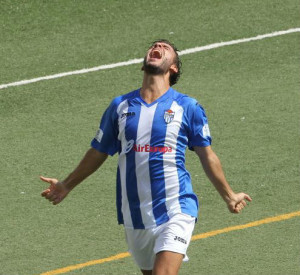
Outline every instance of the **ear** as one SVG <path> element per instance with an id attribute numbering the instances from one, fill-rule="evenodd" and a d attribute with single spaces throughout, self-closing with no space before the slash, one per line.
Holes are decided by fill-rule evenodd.
<path id="1" fill-rule="evenodd" d="M 174 64 L 172 64 L 169 69 L 170 73 L 171 74 L 178 73 L 178 69 L 176 65 Z"/>

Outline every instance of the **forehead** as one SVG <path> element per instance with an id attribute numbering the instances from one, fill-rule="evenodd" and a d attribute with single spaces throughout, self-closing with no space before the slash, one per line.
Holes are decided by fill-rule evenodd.
<path id="1" fill-rule="evenodd" d="M 163 41 L 154 41 L 150 47 L 149 47 L 148 51 L 150 51 L 155 45 L 160 44 L 163 46 L 161 47 L 168 48 L 170 51 L 170 53 L 173 53 L 171 54 L 176 56 L 177 54 L 177 49 L 171 44 L 166 41 L 167 42 Z"/>
<path id="2" fill-rule="evenodd" d="M 151 46 L 148 48 L 151 48 L 158 44 L 160 44 L 164 46 L 174 50 L 175 51 L 174 47 L 168 43 L 163 41 L 156 41 L 154 42 L 153 42 Z"/>

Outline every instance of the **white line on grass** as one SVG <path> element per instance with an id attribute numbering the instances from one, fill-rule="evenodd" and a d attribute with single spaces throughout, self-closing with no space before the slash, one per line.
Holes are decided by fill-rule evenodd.
<path id="1" fill-rule="evenodd" d="M 59 78 L 71 75 L 83 74 L 97 71 L 109 69 L 137 64 L 144 62 L 142 57 L 138 59 L 134 59 L 123 62 L 121 62 L 110 64 L 84 69 L 67 72 L 60 73 L 31 79 L 14 82 L 0 85 L 0 89 L 4 89 L 9 87 L 25 85 L 28 84 L 41 81 Z M 300 28 L 294 28 L 286 30 L 273 32 L 253 37 L 240 39 L 224 42 L 215 43 L 204 46 L 192 48 L 180 51 L 179 54 L 180 56 L 194 53 L 213 49 L 221 47 L 243 43 L 260 40 L 267 38 L 279 36 L 296 32 L 300 32 Z"/>

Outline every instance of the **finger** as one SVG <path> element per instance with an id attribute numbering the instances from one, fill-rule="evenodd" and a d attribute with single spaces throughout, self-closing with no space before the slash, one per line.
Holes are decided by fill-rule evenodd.
<path id="1" fill-rule="evenodd" d="M 55 195 L 51 196 L 51 198 L 49 199 L 52 203 L 53 202 L 57 200 L 57 196 Z"/>
<path id="2" fill-rule="evenodd" d="M 50 198 L 54 201 L 58 198 L 56 197 L 58 196 L 54 195 Z"/>
<path id="3" fill-rule="evenodd" d="M 45 182 L 50 183 L 52 185 L 57 183 L 59 181 L 56 179 L 52 178 L 48 178 L 41 176 L 40 175 L 40 179 Z"/>
<path id="4" fill-rule="evenodd" d="M 250 202 L 252 201 L 252 199 L 248 194 L 244 194 L 244 199 L 245 199 Z"/>
<path id="5" fill-rule="evenodd" d="M 239 211 L 236 207 L 232 212 L 232 213 L 237 214 L 239 213 Z"/>
<path id="6" fill-rule="evenodd" d="M 53 205 L 56 205 L 60 203 L 63 199 L 61 196 L 57 196 L 55 200 L 53 201 Z"/>
<path id="7" fill-rule="evenodd" d="M 237 206 L 232 205 L 230 206 L 229 207 L 229 211 L 232 213 L 237 213 L 236 210 L 237 212 L 236 207 Z"/>
<path id="8" fill-rule="evenodd" d="M 50 191 L 50 189 L 48 189 L 44 190 L 41 194 L 41 196 L 45 197 Z"/>
<path id="9" fill-rule="evenodd" d="M 242 209 L 241 207 L 238 207 L 234 210 L 236 210 L 236 213 L 240 213 Z"/>
<path id="10" fill-rule="evenodd" d="M 61 201 L 61 199 L 57 199 L 52 202 L 54 206 L 55 205 L 56 205 L 60 203 Z"/>
<path id="11" fill-rule="evenodd" d="M 243 199 L 241 202 L 243 209 L 247 204 Z"/>
<path id="12" fill-rule="evenodd" d="M 52 198 L 56 196 L 55 195 L 53 191 L 51 191 L 47 193 L 45 197 L 47 197 L 45 198 L 51 201 L 54 199 Z"/>
<path id="13" fill-rule="evenodd" d="M 243 207 L 247 206 L 247 204 L 245 200 L 243 200 L 239 203 L 242 208 L 245 208 Z"/>
<path id="14" fill-rule="evenodd" d="M 40 179 L 45 182 L 50 183 L 51 179 L 52 178 L 48 178 L 41 176 L 40 175 Z"/>
<path id="15" fill-rule="evenodd" d="M 244 207 L 244 203 L 246 202 L 242 201 L 238 203 L 237 203 L 234 210 L 235 210 L 235 213 L 240 213 Z"/>

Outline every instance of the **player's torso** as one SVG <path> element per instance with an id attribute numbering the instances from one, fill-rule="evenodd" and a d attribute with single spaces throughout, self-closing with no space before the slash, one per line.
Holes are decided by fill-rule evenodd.
<path id="1" fill-rule="evenodd" d="M 182 211 L 184 200 L 179 198 L 185 194 L 187 185 L 190 185 L 190 177 L 184 166 L 185 161 L 184 156 L 188 142 L 187 131 L 187 123 L 185 113 L 185 108 L 174 97 L 166 95 L 155 102 L 148 104 L 138 97 L 129 98 L 121 102 L 116 110 L 118 122 L 118 139 L 120 143 L 119 156 L 119 191 L 120 195 L 119 199 L 120 209 L 124 216 L 125 226 L 131 227 L 131 223 L 136 228 L 141 228 L 159 224 L 168 220 L 168 216 Z"/>
<path id="2" fill-rule="evenodd" d="M 118 138 L 121 143 L 120 154 L 128 154 L 131 150 L 137 153 L 161 153 L 170 155 L 174 154 L 179 150 L 178 143 L 182 146 L 187 144 L 187 140 L 185 128 L 184 113 L 184 108 L 171 98 L 161 102 L 157 102 L 149 105 L 136 99 L 127 100 L 121 103 L 117 111 L 118 115 Z"/>

